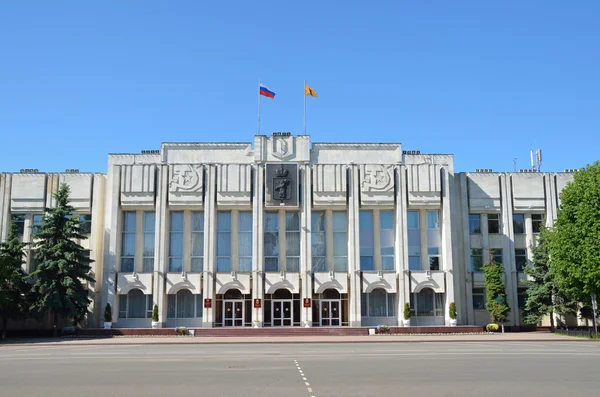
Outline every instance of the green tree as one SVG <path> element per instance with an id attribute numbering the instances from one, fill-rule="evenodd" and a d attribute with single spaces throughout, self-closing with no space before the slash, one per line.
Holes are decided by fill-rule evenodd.
<path id="1" fill-rule="evenodd" d="M 510 308 L 507 303 L 504 281 L 503 280 L 504 268 L 502 264 L 499 264 L 494 261 L 493 253 L 490 256 L 490 262 L 484 264 L 484 276 L 486 291 L 486 299 L 487 297 L 486 308 L 490 315 L 492 322 L 497 322 L 502 324 L 502 330 L 504 333 L 504 323 L 507 321 Z"/>
<path id="2" fill-rule="evenodd" d="M 73 214 L 74 208 L 69 205 L 69 186 L 62 183 L 54 197 L 56 201 L 56 207 L 51 209 L 47 208 L 41 224 L 34 236 L 36 240 L 35 247 L 37 251 L 36 258 L 39 262 L 39 267 L 30 275 L 34 281 L 33 290 L 37 297 L 33 308 L 43 312 L 50 311 L 53 317 L 54 332 L 56 337 L 59 318 L 72 319 L 75 326 L 84 319 L 90 303 L 84 281 L 95 282 L 89 274 L 91 270 L 90 265 L 91 261 L 83 247 L 76 242 L 87 237 L 81 233 L 79 221 Z"/>
<path id="3" fill-rule="evenodd" d="M 591 296 L 600 294 L 600 160 L 574 173 L 574 180 L 568 184 L 561 193 L 561 203 L 556 221 L 549 239 L 550 268 L 555 278 L 557 285 L 561 292 L 571 299 L 586 303 L 591 302 Z"/>
<path id="4" fill-rule="evenodd" d="M 13 222 L 6 242 L 0 243 L 0 316 L 2 324 L 2 338 L 6 338 L 7 324 L 9 319 L 17 319 L 26 315 L 28 310 L 27 294 L 30 286 L 26 281 L 27 274 L 22 269 L 24 250 L 27 245 L 19 240 L 17 224 Z"/>
<path id="5" fill-rule="evenodd" d="M 555 328 L 553 312 L 561 314 L 570 313 L 576 313 L 577 307 L 575 302 L 569 300 L 559 289 L 554 279 L 554 275 L 550 270 L 549 263 L 550 259 L 548 242 L 550 231 L 542 226 L 536 245 L 532 250 L 533 258 L 532 263 L 525 268 L 525 272 L 531 279 L 525 280 L 523 284 L 527 287 L 526 294 L 526 299 L 524 311 L 525 323 L 532 325 L 536 325 L 541 322 L 544 316 L 550 315 L 550 321 L 552 332 Z"/>

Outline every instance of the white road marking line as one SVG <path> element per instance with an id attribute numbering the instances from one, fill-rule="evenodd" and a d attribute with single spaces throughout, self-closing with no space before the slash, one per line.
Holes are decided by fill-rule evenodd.
<path id="1" fill-rule="evenodd" d="M 306 387 L 307 385 L 307 391 L 312 395 L 309 397 L 315 397 L 312 393 L 314 392 L 310 386 L 310 384 L 307 380 L 307 378 L 301 369 L 297 361 L 298 360 L 294 360 L 301 376 L 304 381 L 305 385 Z"/>

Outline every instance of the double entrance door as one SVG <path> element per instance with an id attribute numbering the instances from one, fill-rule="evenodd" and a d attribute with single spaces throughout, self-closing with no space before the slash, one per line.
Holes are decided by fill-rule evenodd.
<path id="1" fill-rule="evenodd" d="M 337 299 L 321 299 L 320 302 L 320 326 L 341 326 L 341 300 Z"/>
<path id="2" fill-rule="evenodd" d="M 284 300 L 272 300 L 271 306 L 272 320 L 272 326 L 276 327 L 279 326 L 293 326 L 293 300 L 289 299 Z"/>
<path id="3" fill-rule="evenodd" d="M 245 325 L 244 300 L 236 300 L 230 299 L 223 301 L 223 314 L 224 318 L 223 327 L 241 327 Z"/>

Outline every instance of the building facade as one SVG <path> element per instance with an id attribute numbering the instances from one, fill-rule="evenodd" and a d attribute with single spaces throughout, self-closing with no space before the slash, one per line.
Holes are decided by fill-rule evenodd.
<path id="1" fill-rule="evenodd" d="M 157 304 L 161 326 L 215 327 L 344 326 L 402 325 L 404 303 L 411 303 L 411 325 L 449 325 L 448 304 L 456 303 L 459 324 L 483 325 L 490 321 L 485 308 L 485 288 L 482 266 L 492 256 L 504 265 L 511 324 L 522 324 L 524 267 L 529 259 L 541 225 L 551 225 L 556 217 L 560 192 L 572 178 L 572 173 L 548 173 L 534 172 L 502 173 L 486 171 L 455 173 L 453 155 L 403 151 L 401 144 L 375 143 L 311 143 L 309 136 L 276 133 L 271 136 L 256 136 L 250 143 L 163 143 L 160 150 L 146 150 L 139 154 L 110 154 L 107 174 L 78 172 L 44 173 L 33 170 L 0 174 L 0 238 L 6 239 L 11 219 L 17 220 L 23 240 L 28 242 L 45 208 L 54 205 L 52 195 L 63 182 L 71 187 L 71 201 L 89 238 L 80 242 L 90 253 L 95 281 L 87 286 L 93 303 L 87 325 L 100 327 L 104 308 L 109 303 L 113 308 L 113 322 L 118 327 L 150 327 L 152 308 Z M 36 269 L 29 251 L 24 270 Z"/>

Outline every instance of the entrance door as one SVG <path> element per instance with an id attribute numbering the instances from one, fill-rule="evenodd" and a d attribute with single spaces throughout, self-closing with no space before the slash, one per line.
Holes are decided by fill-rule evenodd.
<path id="1" fill-rule="evenodd" d="M 321 313 L 320 326 L 341 326 L 341 300 L 320 300 Z"/>
<path id="2" fill-rule="evenodd" d="M 223 327 L 239 327 L 244 326 L 244 300 L 223 300 L 223 312 L 224 318 Z"/>
<path id="3" fill-rule="evenodd" d="M 273 326 L 293 326 L 293 300 L 272 300 L 272 308 Z"/>

